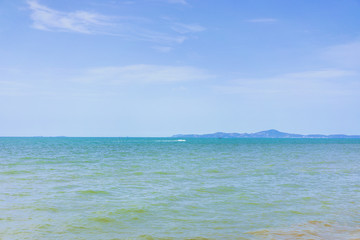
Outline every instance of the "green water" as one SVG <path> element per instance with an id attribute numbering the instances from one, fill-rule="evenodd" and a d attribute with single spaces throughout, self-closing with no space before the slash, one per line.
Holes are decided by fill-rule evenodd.
<path id="1" fill-rule="evenodd" d="M 0 239 L 166 239 L 292 239 L 296 236 L 303 239 L 351 239 L 360 237 L 360 139 L 189 139 L 185 141 L 169 138 L 0 138 Z"/>

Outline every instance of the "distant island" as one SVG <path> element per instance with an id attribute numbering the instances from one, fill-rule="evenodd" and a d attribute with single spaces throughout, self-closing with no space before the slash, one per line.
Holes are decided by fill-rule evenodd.
<path id="1" fill-rule="evenodd" d="M 281 132 L 277 130 L 273 129 L 270 130 L 262 131 L 254 133 L 228 133 L 220 132 L 209 134 L 180 134 L 174 135 L 171 137 L 178 138 L 360 138 L 360 135 L 352 135 L 336 134 L 330 135 L 312 134 L 306 135 L 296 134 Z"/>

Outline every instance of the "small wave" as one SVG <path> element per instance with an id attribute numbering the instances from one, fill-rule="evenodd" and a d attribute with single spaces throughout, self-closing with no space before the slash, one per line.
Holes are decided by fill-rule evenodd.
<path id="1" fill-rule="evenodd" d="M 186 140 L 184 139 L 178 139 L 174 140 L 156 140 L 156 142 L 186 142 Z"/>
<path id="2" fill-rule="evenodd" d="M 302 186 L 298 184 L 280 184 L 279 186 L 283 187 L 294 188 L 301 188 Z"/>
<path id="3" fill-rule="evenodd" d="M 29 192 L 22 192 L 20 193 L 12 193 L 14 194 L 5 193 L 5 195 L 9 195 L 15 197 L 24 197 L 31 196 L 31 193 Z"/>
<path id="4" fill-rule="evenodd" d="M 295 225 L 291 226 L 287 229 L 264 229 L 256 231 L 246 232 L 249 234 L 257 237 L 261 239 L 275 239 L 279 240 L 292 239 L 317 239 L 321 240 L 326 239 L 360 239 L 360 231 L 356 228 L 351 227 L 347 226 L 343 226 L 339 224 L 313 220 L 314 221 L 309 221 L 303 224 Z"/>
<path id="5" fill-rule="evenodd" d="M 54 212 L 59 212 L 59 209 L 58 208 L 50 207 L 37 207 L 35 208 L 34 209 L 34 210 L 39 211 Z"/>
<path id="6" fill-rule="evenodd" d="M 236 191 L 236 189 L 235 187 L 225 186 L 217 186 L 219 187 L 202 188 L 196 189 L 196 191 L 205 193 L 209 193 L 220 194 L 234 192 Z"/>
<path id="7" fill-rule="evenodd" d="M 154 174 L 165 175 L 173 175 L 176 173 L 171 172 L 157 171 L 158 172 L 154 172 Z"/>
<path id="8" fill-rule="evenodd" d="M 80 190 L 82 191 L 78 191 L 76 192 L 82 194 L 86 195 L 88 194 L 90 195 L 94 194 L 95 196 L 95 194 L 102 195 L 106 195 L 110 194 L 110 193 L 106 191 L 96 190 Z"/>
<path id="9" fill-rule="evenodd" d="M 6 175 L 10 175 L 23 174 L 31 173 L 30 171 L 14 170 L 10 170 L 12 171 L 8 171 L 0 172 L 0 174 Z"/>
<path id="10" fill-rule="evenodd" d="M 91 217 L 93 218 L 89 218 L 89 220 L 101 223 L 106 223 L 115 222 L 115 219 L 107 217 Z"/>
<path id="11" fill-rule="evenodd" d="M 166 240 L 175 239 L 171 237 L 168 238 L 156 237 L 149 235 L 140 235 L 139 237 L 140 239 L 149 240 Z M 190 238 L 186 238 L 186 240 L 214 240 L 215 238 L 196 237 L 192 237 Z M 236 239 L 243 240 L 248 240 L 243 238 L 238 238 Z"/>
<path id="12" fill-rule="evenodd" d="M 113 214 L 142 214 L 147 212 L 147 210 L 143 208 L 139 207 L 135 207 L 131 208 L 126 208 L 118 209 L 113 212 Z M 112 214 L 111 212 L 110 214 Z"/>

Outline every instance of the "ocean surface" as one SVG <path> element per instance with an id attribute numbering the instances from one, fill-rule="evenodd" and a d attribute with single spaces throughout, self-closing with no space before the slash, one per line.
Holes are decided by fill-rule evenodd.
<path id="1" fill-rule="evenodd" d="M 0 138 L 0 239 L 67 239 L 101 240 L 130 239 L 316 239 L 360 239 L 360 139 L 192 139 L 156 138 Z"/>

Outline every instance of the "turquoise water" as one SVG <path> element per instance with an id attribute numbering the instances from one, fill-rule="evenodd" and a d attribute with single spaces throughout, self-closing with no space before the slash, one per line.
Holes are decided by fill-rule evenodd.
<path id="1" fill-rule="evenodd" d="M 169 138 L 0 138 L 0 239 L 197 239 L 296 239 L 351 239 L 360 238 L 360 139 L 189 139 L 185 141 Z"/>

